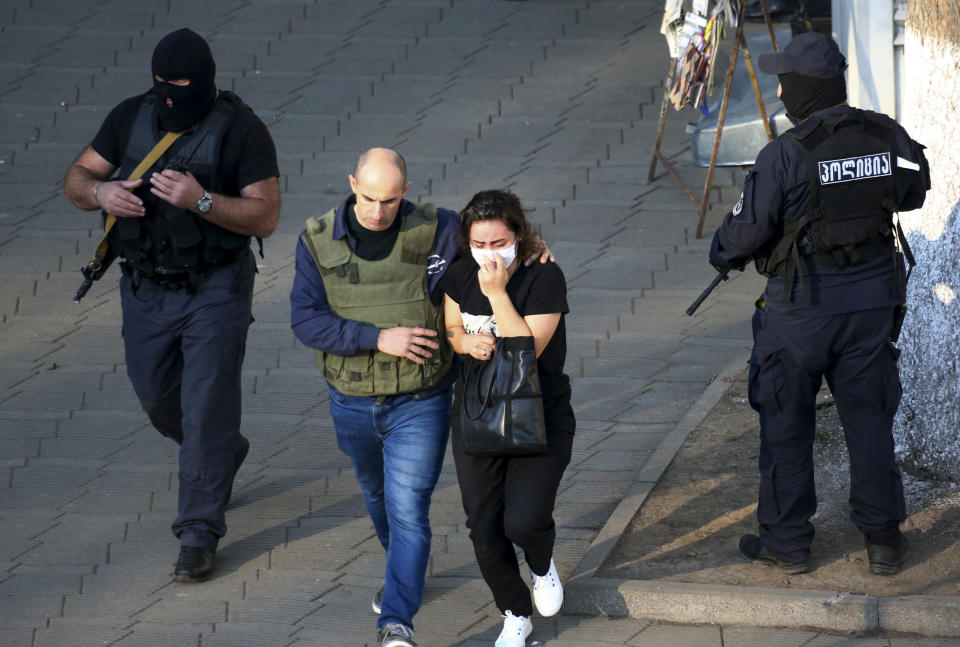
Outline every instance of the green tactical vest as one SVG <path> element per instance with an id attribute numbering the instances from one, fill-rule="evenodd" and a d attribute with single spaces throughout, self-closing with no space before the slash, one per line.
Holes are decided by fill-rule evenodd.
<path id="1" fill-rule="evenodd" d="M 376 350 L 364 351 L 357 355 L 345 357 L 315 350 L 315 362 L 333 387 L 344 395 L 384 396 L 421 391 L 438 383 L 451 367 L 453 353 L 444 335 L 443 308 L 434 306 L 429 297 L 426 268 L 438 225 L 437 208 L 429 204 L 416 206 L 415 210 L 404 216 L 398 238 L 389 256 L 381 260 L 369 261 L 354 255 L 345 239 L 334 240 L 332 236 L 335 214 L 333 209 L 319 218 L 311 217 L 307 220 L 304 240 L 321 275 L 330 309 L 337 316 L 383 328 L 402 326 L 431 328 L 438 331 L 436 341 L 442 346 L 423 365 Z"/>

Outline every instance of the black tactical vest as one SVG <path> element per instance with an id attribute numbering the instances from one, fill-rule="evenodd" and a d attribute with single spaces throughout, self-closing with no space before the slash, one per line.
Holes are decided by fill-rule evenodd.
<path id="1" fill-rule="evenodd" d="M 810 188 L 809 209 L 800 217 L 783 225 L 782 236 L 754 259 L 757 270 L 765 276 L 783 276 L 785 280 L 785 299 L 790 301 L 795 275 L 799 274 L 802 288 L 804 275 L 821 268 L 844 268 L 880 256 L 889 256 L 894 264 L 897 258 L 892 220 L 894 189 L 893 129 L 879 120 L 873 113 L 853 109 L 846 114 L 825 120 L 814 117 L 784 134 L 784 138 L 796 144 L 802 152 Z"/>
<path id="2" fill-rule="evenodd" d="M 148 276 L 193 272 L 227 262 L 249 244 L 249 237 L 226 230 L 187 210 L 176 208 L 150 193 L 149 174 L 170 168 L 183 172 L 189 170 L 208 192 L 223 193 L 217 172 L 223 138 L 241 109 L 250 109 L 232 92 L 220 92 L 215 104 L 192 132 L 186 132 L 143 174 L 144 184 L 135 192 L 144 202 L 147 214 L 142 218 L 118 218 L 110 236 L 110 246 L 136 270 Z M 151 150 L 161 137 L 156 118 L 156 96 L 149 92 L 143 99 L 122 158 L 119 177 L 126 178 Z"/>

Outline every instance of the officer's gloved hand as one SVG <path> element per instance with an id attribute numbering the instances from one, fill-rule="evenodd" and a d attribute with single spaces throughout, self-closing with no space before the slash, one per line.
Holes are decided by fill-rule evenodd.
<path id="1" fill-rule="evenodd" d="M 723 250 L 719 240 L 719 230 L 714 236 L 709 253 L 709 262 L 720 274 L 727 274 L 732 270 L 743 271 L 746 261 L 740 261 L 724 258 L 722 252 Z"/>
<path id="2" fill-rule="evenodd" d="M 746 261 L 738 261 L 730 264 L 730 268 L 739 272 L 743 272 L 745 269 Z"/>
<path id="3" fill-rule="evenodd" d="M 725 263 L 719 263 L 711 262 L 711 265 L 720 273 L 725 275 L 729 273 L 734 270 L 739 271 L 743 271 L 744 267 L 744 263 L 733 264 Z"/>

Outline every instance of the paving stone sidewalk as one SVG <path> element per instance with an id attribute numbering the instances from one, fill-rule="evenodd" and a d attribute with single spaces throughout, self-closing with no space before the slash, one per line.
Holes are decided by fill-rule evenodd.
<path id="1" fill-rule="evenodd" d="M 681 314 L 714 273 L 705 261 L 709 241 L 694 239 L 696 212 L 670 177 L 647 184 L 667 51 L 658 29 L 662 3 L 655 0 L 346 0 L 342 1 L 6 0 L 0 7 L 0 503 L 0 644 L 5 647 L 373 645 L 374 622 L 368 602 L 380 583 L 384 561 L 348 461 L 336 448 L 321 377 L 288 325 L 295 241 L 306 217 L 326 211 L 343 196 L 357 154 L 372 145 L 396 146 L 408 159 L 412 199 L 459 209 L 477 189 L 508 187 L 523 198 L 557 256 L 570 284 L 569 364 L 579 425 L 574 457 L 559 493 L 557 561 L 563 576 L 569 575 L 665 435 L 721 369 L 749 344 L 748 316 L 760 282 L 748 275 L 725 284 L 694 319 Z M 280 228 L 265 243 L 244 370 L 243 433 L 251 439 L 251 453 L 239 474 L 215 580 L 199 586 L 170 583 L 177 543 L 168 530 L 176 508 L 176 446 L 151 429 L 125 376 L 115 267 L 78 306 L 71 302 L 83 264 L 99 239 L 99 216 L 74 209 L 60 191 L 63 174 L 115 103 L 149 87 L 150 53 L 164 33 L 188 25 L 209 38 L 218 64 L 218 85 L 238 92 L 269 125 L 279 150 L 283 204 Z M 491 645 L 501 621 L 474 562 L 449 455 L 432 506 L 434 537 L 425 604 L 416 621 L 420 645 Z M 901 645 L 894 639 L 849 640 L 803 632 L 672 626 L 636 620 L 563 616 L 536 620 L 533 639 L 553 645 Z M 686 177 L 702 186 L 704 170 L 690 167 L 686 112 L 670 115 L 664 146 Z M 739 194 L 741 170 L 719 169 L 707 232 Z"/>

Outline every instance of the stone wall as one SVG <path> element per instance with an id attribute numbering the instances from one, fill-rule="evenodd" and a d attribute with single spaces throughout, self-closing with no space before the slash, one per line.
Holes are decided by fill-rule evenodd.
<path id="1" fill-rule="evenodd" d="M 900 365 L 904 393 L 894 432 L 903 463 L 932 472 L 941 478 L 960 479 L 960 298 L 960 167 L 960 113 L 957 109 L 957 98 L 960 94 L 960 51 L 955 25 L 951 28 L 947 19 L 951 10 L 940 0 L 930 3 L 911 3 L 905 43 L 906 85 L 903 123 L 913 138 L 927 146 L 926 156 L 930 163 L 932 186 L 923 209 L 903 215 L 902 221 L 917 262 L 908 286 L 908 312 L 899 344 L 902 350 Z"/>

